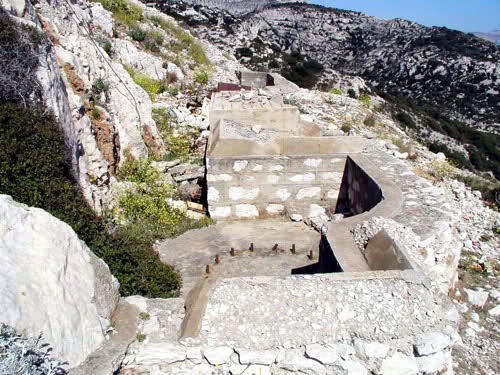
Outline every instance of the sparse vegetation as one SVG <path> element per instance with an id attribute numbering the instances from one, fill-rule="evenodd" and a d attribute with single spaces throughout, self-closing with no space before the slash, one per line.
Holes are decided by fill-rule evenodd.
<path id="1" fill-rule="evenodd" d="M 427 167 L 427 172 L 438 181 L 442 181 L 446 178 L 450 178 L 450 177 L 454 176 L 455 169 L 453 165 L 447 160 L 436 160 L 431 161 Z"/>
<path id="2" fill-rule="evenodd" d="M 369 106 L 371 101 L 370 96 L 366 93 L 364 93 L 359 96 L 359 101 L 363 104 L 367 106 Z"/>
<path id="3" fill-rule="evenodd" d="M 38 337 L 26 337 L 17 333 L 15 329 L 0 322 L 0 374 L 18 374 L 29 375 L 33 374 L 40 375 L 63 375 L 67 373 L 62 366 L 68 363 L 57 360 L 52 357 L 52 348 L 47 344 L 43 342 L 41 333 Z"/>
<path id="4" fill-rule="evenodd" d="M 365 118 L 363 122 L 365 126 L 370 127 L 374 127 L 376 124 L 376 119 L 374 115 L 372 113 Z"/>
<path id="5" fill-rule="evenodd" d="M 178 158 L 185 160 L 188 156 L 191 149 L 192 139 L 195 135 L 194 133 L 188 132 L 182 135 L 174 135 L 174 124 L 175 120 L 171 118 L 167 109 L 153 109 L 153 118 L 163 139 L 168 152 L 167 158 L 170 159 Z"/>
<path id="6" fill-rule="evenodd" d="M 208 72 L 204 70 L 200 70 L 202 71 L 197 71 L 195 74 L 195 82 L 196 82 L 203 85 L 208 84 L 209 78 Z"/>
<path id="7" fill-rule="evenodd" d="M 110 87 L 110 85 L 107 81 L 102 78 L 97 78 L 93 83 L 91 88 L 91 92 L 93 96 L 97 96 L 108 91 Z"/>
<path id="8" fill-rule="evenodd" d="M 190 35 L 184 30 L 178 26 L 161 17 L 155 16 L 151 18 L 151 22 L 156 26 L 161 28 L 174 36 L 177 41 L 169 47 L 173 52 L 179 52 L 183 50 L 186 50 L 190 56 L 198 66 L 209 66 L 210 62 L 203 49 L 199 41 L 198 41 Z"/>
<path id="9" fill-rule="evenodd" d="M 150 319 L 150 314 L 147 312 L 140 312 L 139 315 L 140 319 L 144 320 L 145 321 L 146 321 Z"/>
<path id="10" fill-rule="evenodd" d="M 157 255 L 152 249 L 153 242 L 162 236 L 179 233 L 186 225 L 179 228 L 161 228 L 161 231 L 154 231 L 139 224 L 116 226 L 113 235 L 108 234 L 106 226 L 108 224 L 104 217 L 96 215 L 86 203 L 83 196 L 70 177 L 70 167 L 65 157 L 64 136 L 54 117 L 42 107 L 1 104 L 0 109 L 0 161 L 0 193 L 11 195 L 15 200 L 31 206 L 42 208 L 71 226 L 82 240 L 88 245 L 93 252 L 107 263 L 112 273 L 119 281 L 121 285 L 120 291 L 123 296 L 140 294 L 149 297 L 159 297 L 164 298 L 178 295 L 181 284 L 180 276 L 171 266 L 161 263 Z"/>
<path id="11" fill-rule="evenodd" d="M 143 73 L 139 73 L 134 70 L 131 66 L 124 64 L 124 68 L 129 74 L 135 83 L 143 88 L 149 96 L 152 101 L 154 101 L 157 94 L 161 93 L 167 90 L 168 86 L 168 81 L 164 80 L 158 80 L 154 79 Z"/>
<path id="12" fill-rule="evenodd" d="M 136 339 L 138 342 L 142 342 L 146 339 L 146 335 L 144 333 L 140 333 L 140 332 L 136 334 Z"/>
<path id="13" fill-rule="evenodd" d="M 333 88 L 329 90 L 328 93 L 337 95 L 341 95 L 342 93 L 343 92 L 339 89 L 337 88 Z"/>
<path id="14" fill-rule="evenodd" d="M 106 53 L 110 56 L 114 55 L 113 54 L 112 43 L 110 41 L 106 40 L 103 44 L 102 48 L 103 48 Z"/>
<path id="15" fill-rule="evenodd" d="M 352 127 L 353 126 L 349 123 L 345 123 L 341 126 L 341 130 L 346 134 L 347 134 L 351 131 Z"/>
<path id="16" fill-rule="evenodd" d="M 113 17 L 118 24 L 124 25 L 130 28 L 136 27 L 138 23 L 143 20 L 143 16 L 142 9 L 126 0 L 92 0 L 90 1 L 102 3 L 103 8 L 113 13 Z"/>

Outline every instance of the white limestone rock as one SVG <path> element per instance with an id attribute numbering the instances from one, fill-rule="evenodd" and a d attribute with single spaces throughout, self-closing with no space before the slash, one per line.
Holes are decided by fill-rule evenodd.
<path id="1" fill-rule="evenodd" d="M 489 294 L 488 292 L 476 291 L 470 289 L 464 288 L 464 290 L 467 296 L 469 303 L 475 306 L 482 307 L 484 306 L 488 298 Z"/>
<path id="2" fill-rule="evenodd" d="M 24 14 L 26 6 L 26 1 L 24 0 L 1 0 L 0 4 L 3 8 L 9 12 L 11 12 L 20 17 Z"/>
<path id="3" fill-rule="evenodd" d="M 353 361 L 347 360 L 349 361 L 341 361 L 341 366 L 347 373 L 347 375 L 368 375 L 368 371 L 367 370 L 361 363 Z"/>
<path id="4" fill-rule="evenodd" d="M 134 365 L 151 366 L 163 364 L 164 365 L 173 363 L 183 361 L 187 358 L 187 349 L 184 347 L 174 343 L 164 342 L 160 343 L 147 343 L 135 356 L 135 361 Z"/>
<path id="5" fill-rule="evenodd" d="M 488 311 L 488 314 L 492 316 L 499 316 L 500 314 L 500 305 L 497 305 L 497 306 L 493 308 Z"/>
<path id="6" fill-rule="evenodd" d="M 427 356 L 421 357 L 417 357 L 417 364 L 420 371 L 424 373 L 437 373 L 441 371 L 445 371 L 452 368 L 452 359 L 450 351 L 442 351 Z"/>
<path id="7" fill-rule="evenodd" d="M 109 37 L 113 37 L 114 22 L 112 17 L 112 13 L 104 9 L 100 3 L 90 3 L 90 10 L 94 23 L 98 24 L 103 32 Z"/>
<path id="8" fill-rule="evenodd" d="M 306 188 L 303 188 L 298 191 L 296 195 L 297 200 L 302 200 L 307 198 L 312 199 L 319 199 L 321 194 L 321 187 L 310 187 Z"/>
<path id="9" fill-rule="evenodd" d="M 217 218 L 225 218 L 230 216 L 231 214 L 231 207 L 229 206 L 220 206 L 218 207 L 209 207 L 210 214 L 212 218 L 216 219 Z"/>
<path id="10" fill-rule="evenodd" d="M 316 360 L 325 365 L 332 365 L 339 359 L 339 355 L 336 350 L 337 349 L 318 344 L 312 344 L 306 346 L 306 355 L 310 358 Z"/>
<path id="11" fill-rule="evenodd" d="M 285 352 L 279 353 L 277 360 L 278 366 L 282 369 L 289 371 L 303 373 L 307 374 L 322 375 L 326 375 L 326 368 L 315 360 L 304 357 L 302 353 L 297 350 L 286 350 Z"/>
<path id="12" fill-rule="evenodd" d="M 233 186 L 229 188 L 229 198 L 232 200 L 252 200 L 256 199 L 259 193 L 259 188 L 245 188 L 243 187 Z"/>
<path id="13" fill-rule="evenodd" d="M 114 42 L 113 48 L 119 60 L 124 64 L 126 64 L 132 67 L 137 71 L 145 74 L 154 79 L 161 80 L 166 78 L 168 72 L 175 73 L 179 82 L 183 80 L 184 76 L 181 70 L 174 64 L 169 62 L 166 70 L 163 66 L 163 61 L 161 58 L 142 51 L 139 51 L 131 41 L 120 39 L 116 39 Z"/>
<path id="14" fill-rule="evenodd" d="M 230 362 L 230 357 L 234 352 L 232 348 L 224 346 L 216 347 L 204 349 L 202 350 L 202 354 L 209 363 L 213 365 L 221 365 Z"/>
<path id="15" fill-rule="evenodd" d="M 418 337 L 415 345 L 415 349 L 418 355 L 421 356 L 429 355 L 441 351 L 452 344 L 452 341 L 450 337 L 440 332 L 429 332 L 422 335 Z"/>
<path id="16" fill-rule="evenodd" d="M 383 360 L 380 372 L 381 375 L 415 375 L 419 372 L 416 360 L 414 357 L 410 357 L 403 354 L 399 352 L 397 352 L 392 356 Z"/>
<path id="17" fill-rule="evenodd" d="M 243 365 L 253 364 L 262 365 L 270 365 L 275 363 L 278 352 L 274 350 L 265 350 L 257 351 L 253 350 L 239 349 L 237 351 L 239 355 L 239 362 Z"/>
<path id="18" fill-rule="evenodd" d="M 32 208 L 14 201 L 10 196 L 0 195 L 0 262 L 2 269 L 0 276 L 0 315 L 3 322 L 36 337 L 42 331 L 45 340 L 54 347 L 54 356 L 68 361 L 70 368 L 78 365 L 102 344 L 105 338 L 103 331 L 107 328 L 109 319 L 119 300 L 119 285 L 116 279 L 110 274 L 108 266 L 100 259 L 96 257 L 69 226 L 39 208 Z"/>
<path id="19" fill-rule="evenodd" d="M 381 358 L 385 358 L 389 351 L 390 347 L 386 345 L 379 343 L 375 343 L 367 342 L 360 339 L 356 339 L 354 345 L 355 349 L 359 357 L 363 359 Z"/>

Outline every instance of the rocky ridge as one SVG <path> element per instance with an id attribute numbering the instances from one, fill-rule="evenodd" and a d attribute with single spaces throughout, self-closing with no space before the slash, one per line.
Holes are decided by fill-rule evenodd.
<path id="1" fill-rule="evenodd" d="M 444 108 L 449 116 L 466 122 L 473 127 L 498 132 L 500 109 L 498 99 L 500 84 L 499 49 L 494 45 L 471 35 L 444 28 L 430 28 L 400 19 L 386 21 L 355 12 L 304 4 L 273 4 L 239 17 L 232 14 L 230 4 L 223 11 L 198 2 L 195 7 L 180 0 L 159 1 L 158 6 L 167 13 L 185 20 L 188 24 L 199 25 L 197 32 L 206 40 L 235 52 L 242 49 L 249 49 L 247 65 L 252 67 L 275 68 L 281 64 L 279 51 L 304 55 L 321 63 L 325 69 L 316 85 L 323 88 L 338 87 L 337 79 L 331 77 L 333 71 L 362 77 L 377 89 L 399 96 L 407 96 L 414 100 Z"/>

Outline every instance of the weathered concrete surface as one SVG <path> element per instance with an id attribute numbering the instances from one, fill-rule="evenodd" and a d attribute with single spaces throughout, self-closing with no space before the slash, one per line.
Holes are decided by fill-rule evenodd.
<path id="1" fill-rule="evenodd" d="M 385 230 L 382 230 L 370 239 L 364 252 L 364 255 L 371 270 L 382 270 L 413 269 L 411 262 L 403 251 L 386 232 Z"/>
<path id="2" fill-rule="evenodd" d="M 370 161 L 365 163 L 356 156 L 363 165 L 364 169 L 376 166 L 369 174 L 378 183 L 382 185 L 384 200 L 369 212 L 346 219 L 330 228 L 329 234 L 343 227 L 347 231 L 351 230 L 359 246 L 364 249 L 368 240 L 383 227 L 395 241 L 399 247 L 403 248 L 408 255 L 410 260 L 416 264 L 433 280 L 439 283 L 441 290 L 445 293 L 454 286 L 457 276 L 457 267 L 462 246 L 457 239 L 456 224 L 460 221 L 456 210 L 442 191 L 427 180 L 415 175 L 408 167 L 406 163 L 383 152 L 373 152 L 369 154 Z M 399 239 L 404 232 L 404 242 Z"/>
<path id="3" fill-rule="evenodd" d="M 383 272 L 349 273 L 311 276 L 265 277 L 218 279 L 209 299 L 199 338 L 184 339 L 181 343 L 150 341 L 134 344 L 126 358 L 126 374 L 153 374 L 155 368 L 166 374 L 220 373 L 225 374 L 280 374 L 284 373 L 329 374 L 403 374 L 410 365 L 413 374 L 451 371 L 451 347 L 460 340 L 455 331 L 457 323 L 449 318 L 455 310 L 448 298 L 439 292 L 434 284 L 413 271 L 389 271 Z"/>
<path id="4" fill-rule="evenodd" d="M 317 257 L 320 235 L 311 228 L 304 224 L 277 220 L 262 220 L 260 221 L 242 221 L 234 223 L 221 223 L 205 228 L 191 231 L 174 239 L 164 241 L 158 249 L 161 260 L 176 267 L 180 272 L 184 281 L 183 290 L 185 295 L 204 273 L 207 264 L 211 265 L 212 272 L 217 273 L 217 277 L 230 277 L 264 275 L 290 275 L 292 270 L 318 261 L 308 259 L 306 254 L 313 249 Z M 221 262 L 218 266 L 214 264 L 216 254 L 220 255 Z M 297 255 L 291 254 L 290 249 L 295 242 Z M 278 242 L 280 253 L 273 252 L 272 248 Z M 248 251 L 250 243 L 254 243 L 254 253 Z M 236 256 L 231 257 L 229 253 L 231 248 L 235 249 Z M 190 247 L 185 247 L 188 242 Z"/>

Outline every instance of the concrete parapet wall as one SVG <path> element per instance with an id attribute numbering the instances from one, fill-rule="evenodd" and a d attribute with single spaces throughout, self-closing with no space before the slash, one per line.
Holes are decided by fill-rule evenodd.
<path id="1" fill-rule="evenodd" d="M 207 157 L 207 177 L 209 210 L 212 217 L 217 220 L 226 219 L 262 218 L 282 215 L 286 212 L 295 212 L 307 216 L 312 205 L 318 205 L 333 213 L 336 204 L 345 165 L 346 155 L 342 154 L 331 155 L 250 157 L 244 158 L 215 158 Z"/>
<path id="2" fill-rule="evenodd" d="M 274 79 L 272 75 L 266 72 L 241 71 L 237 73 L 240 81 L 240 84 L 243 85 L 249 86 L 253 88 L 263 88 L 267 86 L 274 86 Z"/>

